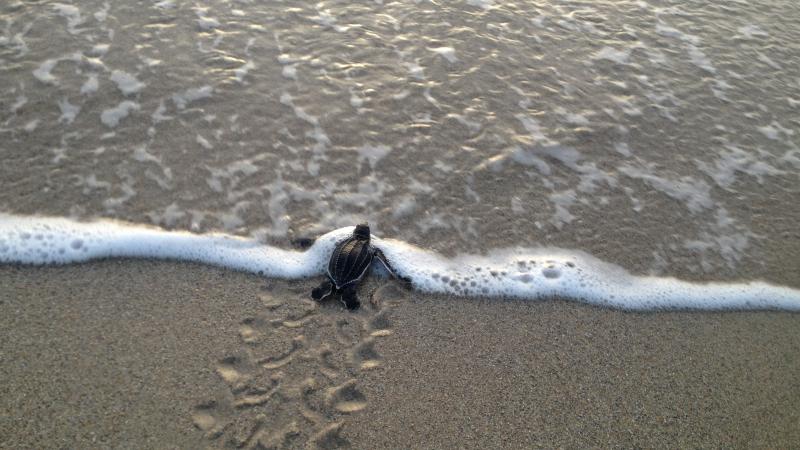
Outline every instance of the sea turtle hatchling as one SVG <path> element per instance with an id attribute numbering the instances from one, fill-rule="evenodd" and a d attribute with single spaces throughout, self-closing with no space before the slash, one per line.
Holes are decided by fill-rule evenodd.
<path id="1" fill-rule="evenodd" d="M 342 303 L 349 309 L 353 310 L 359 308 L 360 304 L 356 294 L 356 290 L 360 281 L 364 276 L 369 268 L 373 258 L 377 258 L 392 275 L 407 282 L 411 281 L 402 277 L 398 277 L 381 250 L 370 244 L 370 227 L 366 224 L 360 224 L 355 227 L 353 235 L 338 243 L 333 250 L 327 269 L 327 279 L 319 286 L 312 290 L 312 298 L 317 301 L 321 301 L 333 294 L 340 293 Z"/>

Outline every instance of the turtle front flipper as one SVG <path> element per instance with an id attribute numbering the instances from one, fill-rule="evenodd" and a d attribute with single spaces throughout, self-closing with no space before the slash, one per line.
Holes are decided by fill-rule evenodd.
<path id="1" fill-rule="evenodd" d="M 356 284 L 352 283 L 342 289 L 341 296 L 341 300 L 348 310 L 357 310 L 360 306 L 360 302 L 358 299 L 356 292 Z"/>
<path id="2" fill-rule="evenodd" d="M 318 287 L 313 289 L 311 294 L 312 298 L 316 301 L 321 301 L 331 295 L 333 290 L 333 283 L 327 279 L 321 283 Z"/>
<path id="3" fill-rule="evenodd" d="M 382 263 L 382 264 L 392 276 L 410 285 L 412 281 L 410 278 L 399 275 L 391 265 L 388 261 L 386 257 L 380 249 L 375 248 L 374 255 L 376 259 Z"/>

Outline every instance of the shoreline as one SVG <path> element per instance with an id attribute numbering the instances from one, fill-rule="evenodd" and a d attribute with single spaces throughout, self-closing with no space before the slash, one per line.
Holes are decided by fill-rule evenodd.
<path id="1" fill-rule="evenodd" d="M 629 444 L 643 446 L 691 445 L 786 446 L 800 439 L 795 427 L 800 415 L 793 399 L 800 398 L 800 387 L 787 382 L 800 370 L 800 315 L 787 312 L 626 312 L 570 302 L 464 298 L 416 293 L 372 276 L 360 290 L 364 309 L 351 315 L 334 303 L 318 306 L 303 299 L 316 280 L 282 281 L 197 264 L 123 259 L 53 267 L 0 266 L 0 316 L 4 337 L 2 348 L 1 445 L 17 448 L 132 444 L 140 448 L 217 447 L 271 443 L 300 448 L 310 441 L 321 447 L 352 446 L 437 448 L 503 446 L 507 447 Z"/>

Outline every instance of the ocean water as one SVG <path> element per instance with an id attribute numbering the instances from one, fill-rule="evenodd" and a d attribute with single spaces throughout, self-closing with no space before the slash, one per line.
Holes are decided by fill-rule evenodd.
<path id="1" fill-rule="evenodd" d="M 2 2 L 0 10 L 0 211 L 15 217 L 37 215 L 76 220 L 111 219 L 197 233 L 226 232 L 285 249 L 293 239 L 316 236 L 367 220 L 375 233 L 455 258 L 460 254 L 493 255 L 519 248 L 556 247 L 590 254 L 637 275 L 656 275 L 698 281 L 765 281 L 800 288 L 799 176 L 800 170 L 800 10 L 794 2 L 614 1 L 416 1 L 324 2 L 188 1 L 86 1 L 74 2 Z"/>

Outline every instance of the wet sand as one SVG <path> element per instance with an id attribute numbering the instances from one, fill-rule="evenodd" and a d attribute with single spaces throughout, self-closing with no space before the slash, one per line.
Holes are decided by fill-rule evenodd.
<path id="1" fill-rule="evenodd" d="M 625 313 L 554 300 L 542 303 L 424 296 L 384 280 L 370 280 L 362 289 L 363 309 L 352 315 L 333 304 L 318 306 L 303 299 L 316 281 L 283 282 L 194 264 L 121 260 L 64 267 L 0 267 L 0 448 L 191 448 L 212 447 L 499 448 L 611 446 L 684 446 L 790 447 L 800 441 L 800 383 L 800 315 L 780 312 L 680 313 Z"/>

